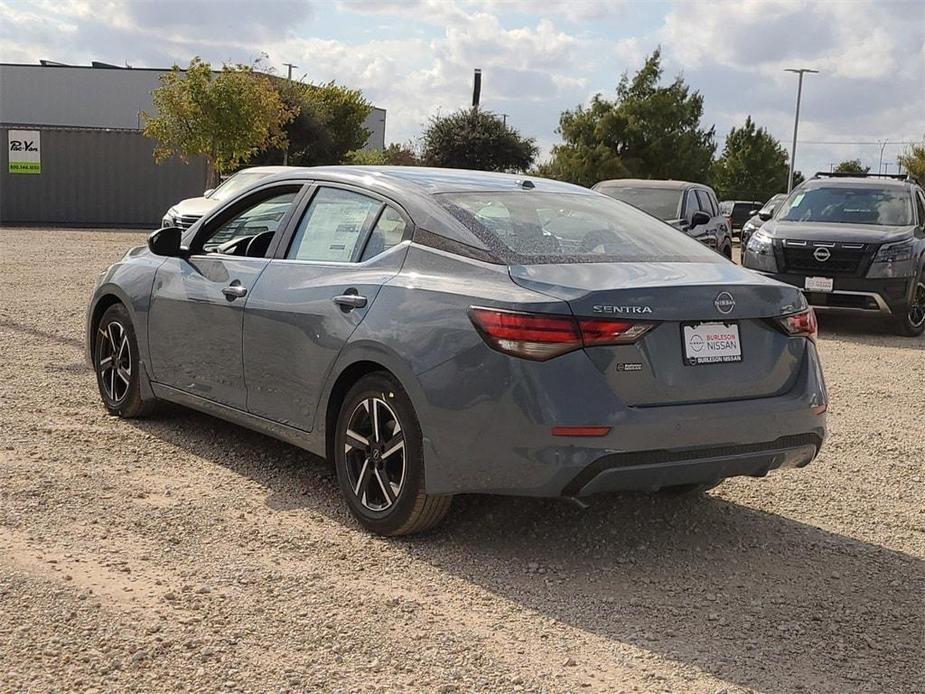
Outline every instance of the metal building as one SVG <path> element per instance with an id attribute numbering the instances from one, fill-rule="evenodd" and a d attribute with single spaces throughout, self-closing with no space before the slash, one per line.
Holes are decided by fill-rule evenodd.
<path id="1" fill-rule="evenodd" d="M 73 66 L 44 62 L 40 64 L 0 64 L 0 138 L 4 153 L 0 166 L 0 224 L 66 224 L 84 226 L 156 226 L 165 210 L 179 199 L 201 195 L 206 177 L 205 163 L 202 159 L 184 163 L 175 158 L 158 165 L 153 162 L 153 143 L 141 134 L 141 113 L 153 111 L 151 92 L 159 86 L 163 69 L 127 68 L 96 63 L 91 66 Z M 365 124 L 370 133 L 366 149 L 383 149 L 386 110 L 374 108 Z M 23 133 L 40 147 L 39 166 L 19 163 L 22 153 L 15 149 Z"/>

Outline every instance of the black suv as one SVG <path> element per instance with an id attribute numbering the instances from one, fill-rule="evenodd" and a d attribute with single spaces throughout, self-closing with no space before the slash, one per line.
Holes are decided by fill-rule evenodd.
<path id="1" fill-rule="evenodd" d="M 777 209 L 772 218 L 752 234 L 743 253 L 743 265 L 801 288 L 812 305 L 826 308 L 873 312 L 889 318 L 898 333 L 909 336 L 921 335 L 925 329 L 925 191 L 902 175 L 836 175 L 819 172 L 814 178 L 797 187 Z"/>
<path id="2" fill-rule="evenodd" d="M 727 219 L 733 232 L 740 231 L 745 223 L 762 207 L 762 203 L 759 201 L 728 200 L 720 202 L 720 209 L 722 213 Z"/>
<path id="3" fill-rule="evenodd" d="M 722 215 L 714 190 L 705 185 L 681 181 L 666 181 L 643 179 L 615 179 L 598 182 L 592 189 L 611 197 L 630 204 L 668 223 L 728 258 L 732 259 L 732 235 L 728 220 Z"/>

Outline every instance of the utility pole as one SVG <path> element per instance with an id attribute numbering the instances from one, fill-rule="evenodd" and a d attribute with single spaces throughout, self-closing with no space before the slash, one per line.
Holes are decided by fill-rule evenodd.
<path id="1" fill-rule="evenodd" d="M 472 106 L 473 110 L 478 109 L 480 104 L 481 82 L 481 69 L 477 68 L 474 71 L 473 93 L 472 100 Z"/>
<path id="2" fill-rule="evenodd" d="M 788 180 L 788 193 L 792 190 L 795 164 L 798 126 L 799 120 L 802 90 L 803 77 L 804 73 L 818 73 L 818 70 L 803 68 L 798 69 L 786 69 L 785 71 L 793 72 L 799 75 L 796 105 L 792 147 L 790 161 Z"/>
<path id="3" fill-rule="evenodd" d="M 888 143 L 888 139 L 884 139 L 881 143 L 880 152 L 880 158 L 878 166 L 878 174 L 882 173 L 883 165 L 883 156 L 885 148 Z"/>
<path id="4" fill-rule="evenodd" d="M 299 67 L 291 63 L 283 63 L 288 69 L 287 78 L 287 82 L 291 83 L 292 79 L 292 73 L 293 69 Z M 288 165 L 288 141 L 287 146 L 283 154 L 283 166 Z"/>
<path id="5" fill-rule="evenodd" d="M 507 119 L 509 114 L 503 113 L 499 115 L 501 115 L 503 119 L 503 125 L 506 126 Z"/>

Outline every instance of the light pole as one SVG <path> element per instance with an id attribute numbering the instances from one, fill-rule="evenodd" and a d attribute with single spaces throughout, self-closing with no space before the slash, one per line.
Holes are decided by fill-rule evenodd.
<path id="1" fill-rule="evenodd" d="M 798 69 L 786 69 L 785 71 L 793 72 L 799 75 L 794 126 L 793 133 L 793 138 L 788 178 L 788 193 L 792 190 L 794 173 L 797 137 L 801 99 L 803 77 L 804 73 L 818 73 L 818 70 L 802 68 Z"/>
<path id="2" fill-rule="evenodd" d="M 291 63 L 284 63 L 282 64 L 288 67 L 287 82 L 291 83 L 292 77 L 292 73 L 293 69 L 299 67 Z M 287 146 L 283 154 L 283 166 L 288 165 L 288 141 Z"/>

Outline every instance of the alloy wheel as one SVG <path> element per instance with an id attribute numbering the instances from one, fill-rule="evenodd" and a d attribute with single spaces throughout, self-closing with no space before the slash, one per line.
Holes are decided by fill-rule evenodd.
<path id="1" fill-rule="evenodd" d="M 378 513 L 386 511 L 395 504 L 402 490 L 406 471 L 404 434 L 396 412 L 383 398 L 369 397 L 358 403 L 348 419 L 344 440 L 346 473 L 352 491 L 361 504 L 370 511 Z"/>
<path id="2" fill-rule="evenodd" d="M 104 327 L 100 327 L 97 342 L 97 367 L 104 392 L 111 403 L 117 404 L 124 400 L 129 391 L 132 371 L 132 360 L 128 334 L 122 324 L 116 321 L 111 321 Z"/>
<path id="3" fill-rule="evenodd" d="M 915 328 L 920 327 L 925 321 L 925 278 L 921 278 L 917 283 L 910 307 L 908 313 L 908 318 L 911 325 Z"/>

